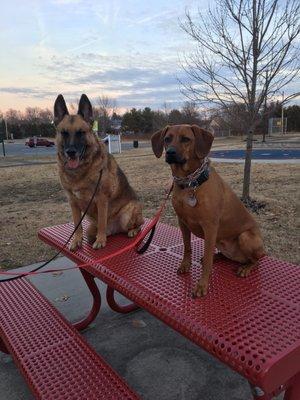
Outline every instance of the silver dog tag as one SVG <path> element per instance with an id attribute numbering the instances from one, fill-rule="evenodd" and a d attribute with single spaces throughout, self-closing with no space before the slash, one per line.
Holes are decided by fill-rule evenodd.
<path id="1" fill-rule="evenodd" d="M 194 191 L 190 191 L 187 196 L 186 199 L 185 198 L 187 204 L 191 207 L 195 207 L 197 203 L 197 199 L 196 198 L 195 193 Z"/>

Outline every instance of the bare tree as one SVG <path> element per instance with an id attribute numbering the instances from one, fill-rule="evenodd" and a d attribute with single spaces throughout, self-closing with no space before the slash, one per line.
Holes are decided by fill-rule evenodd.
<path id="1" fill-rule="evenodd" d="M 185 120 L 185 123 L 194 124 L 198 124 L 200 119 L 199 116 L 199 112 L 196 104 L 195 103 L 195 102 L 190 101 L 186 101 L 183 105 L 182 110 L 181 112 Z"/>
<path id="2" fill-rule="evenodd" d="M 161 110 L 158 110 L 153 112 L 153 131 L 155 131 L 161 129 L 168 124 L 168 117 L 169 115 L 167 110 L 165 109 Z"/>
<path id="3" fill-rule="evenodd" d="M 223 120 L 225 124 L 227 129 L 230 130 L 231 134 L 236 135 L 243 135 L 244 132 L 247 132 L 247 110 L 244 103 L 234 104 L 225 107 L 217 107 L 214 112 L 214 116 L 219 117 Z"/>
<path id="4" fill-rule="evenodd" d="M 98 118 L 100 124 L 100 128 L 101 132 L 106 133 L 110 126 L 110 120 L 112 116 L 115 112 L 117 108 L 117 104 L 115 99 L 110 98 L 106 95 L 102 95 L 98 97 L 97 102 L 98 106 L 95 110 L 95 114 L 96 118 Z"/>
<path id="5" fill-rule="evenodd" d="M 299 0 L 286 0 L 281 2 L 277 0 L 218 0 L 214 9 L 209 9 L 208 13 L 204 14 L 198 11 L 198 17 L 193 18 L 188 10 L 185 19 L 181 24 L 181 28 L 198 44 L 195 52 L 185 58 L 183 66 L 187 74 L 187 82 L 182 82 L 182 91 L 190 100 L 206 104 L 213 104 L 224 107 L 231 113 L 232 105 L 244 105 L 246 110 L 244 123 L 247 127 L 247 139 L 243 189 L 243 200 L 249 200 L 252 145 L 253 134 L 263 107 L 266 96 L 269 100 L 277 94 L 299 74 L 299 42 L 297 38 L 300 32 L 299 23 Z M 288 100 L 296 95 L 290 94 Z"/>

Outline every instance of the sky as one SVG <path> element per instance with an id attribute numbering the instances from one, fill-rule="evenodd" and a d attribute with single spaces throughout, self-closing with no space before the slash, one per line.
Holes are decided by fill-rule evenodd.
<path id="1" fill-rule="evenodd" d="M 196 1 L 186 0 L 82 0 L 53 0 L 37 1 L 29 0 L 1 0 L 1 23 L 0 40 L 2 53 L 0 61 L 0 110 L 5 111 L 10 108 L 24 110 L 27 106 L 52 107 L 57 94 L 62 93 L 69 103 L 77 100 L 81 93 L 85 93 L 95 102 L 98 95 L 105 95 L 117 100 L 118 107 L 123 110 L 133 107 L 143 107 L 162 108 L 166 101 L 168 108 L 179 106 L 185 100 L 179 90 L 178 78 L 181 73 L 180 56 L 194 46 L 179 28 L 179 19 L 183 17 L 186 8 L 191 9 L 196 6 L 207 7 L 207 0 Z"/>
<path id="2" fill-rule="evenodd" d="M 1 19 L 0 26 L 0 110 L 5 111 L 10 108 L 23 110 L 27 107 L 52 107 L 57 94 L 62 93 L 68 103 L 76 103 L 82 93 L 86 93 L 95 105 L 98 95 L 104 95 L 116 100 L 120 113 L 133 107 L 140 108 L 148 106 L 154 109 L 163 108 L 165 103 L 168 109 L 180 106 L 186 100 L 181 93 L 178 79 L 183 77 L 180 60 L 194 49 L 195 45 L 179 27 L 179 20 L 184 18 L 185 9 L 195 12 L 198 8 L 205 13 L 211 1 L 207 0 L 28 0 L 0 0 Z"/>

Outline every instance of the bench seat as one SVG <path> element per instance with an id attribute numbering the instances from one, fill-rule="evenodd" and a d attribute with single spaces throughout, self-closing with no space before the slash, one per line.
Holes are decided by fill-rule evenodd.
<path id="1" fill-rule="evenodd" d="M 10 353 L 31 389 L 36 399 L 49 400 L 97 400 L 101 399 L 106 400 L 137 400 L 138 397 L 117 374 L 88 344 L 83 338 L 30 282 L 24 278 L 0 284 L 0 349 Z"/>

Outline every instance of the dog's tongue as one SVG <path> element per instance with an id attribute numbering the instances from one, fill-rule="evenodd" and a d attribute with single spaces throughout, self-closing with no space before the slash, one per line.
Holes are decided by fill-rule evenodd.
<path id="1" fill-rule="evenodd" d="M 72 169 L 76 169 L 78 167 L 79 163 L 79 159 L 75 158 L 77 159 L 68 159 L 67 164 L 68 168 Z"/>

